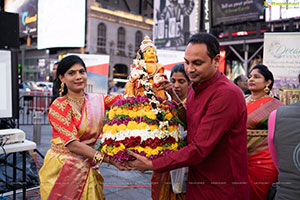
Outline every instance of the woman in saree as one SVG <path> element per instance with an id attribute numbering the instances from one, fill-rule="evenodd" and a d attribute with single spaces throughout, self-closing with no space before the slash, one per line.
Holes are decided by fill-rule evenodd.
<path id="1" fill-rule="evenodd" d="M 153 172 L 152 179 L 152 199 L 155 200 L 178 200 L 185 199 L 185 192 L 184 192 L 177 194 L 173 192 L 171 181 L 171 177 L 170 172 L 159 173 Z M 169 89 L 167 85 L 166 87 L 165 85 L 165 90 L 167 91 L 174 90 L 174 92 L 178 97 L 180 100 L 182 104 L 186 106 L 186 97 L 190 81 L 184 69 L 184 64 L 178 64 L 173 67 L 171 71 L 170 80 L 171 78 L 171 84 L 169 84 Z M 172 92 L 169 93 L 172 94 Z"/>
<path id="2" fill-rule="evenodd" d="M 118 97 L 108 96 L 106 97 L 99 94 L 88 94 L 84 92 L 87 82 L 86 68 L 84 62 L 77 56 L 72 55 L 64 58 L 59 64 L 57 71 L 57 80 L 60 86 L 59 95 L 52 103 L 49 110 L 49 121 L 53 130 L 53 136 L 51 148 L 47 153 L 45 157 L 43 166 L 39 172 L 40 180 L 40 190 L 42 199 L 73 199 L 105 199 L 103 192 L 103 179 L 97 166 L 103 162 L 110 163 L 121 169 L 125 168 L 103 156 L 104 155 L 93 148 L 103 126 L 104 111 L 110 107 Z"/>
<path id="3" fill-rule="evenodd" d="M 269 192 L 272 183 L 277 181 L 278 173 L 274 165 L 269 151 L 267 139 L 268 131 L 268 120 L 270 113 L 278 108 L 278 107 L 283 105 L 280 101 L 273 97 L 269 96 L 270 91 L 272 88 L 274 80 L 273 76 L 266 66 L 262 65 L 256 65 L 250 73 L 248 82 L 251 95 L 246 99 L 248 116 L 247 123 L 247 131 L 248 141 L 247 145 L 248 153 L 248 177 L 250 189 L 250 200 L 263 200 L 267 199 Z"/>

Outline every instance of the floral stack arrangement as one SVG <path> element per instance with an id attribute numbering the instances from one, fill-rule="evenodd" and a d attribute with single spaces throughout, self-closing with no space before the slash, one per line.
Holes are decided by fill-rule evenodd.
<path id="1" fill-rule="evenodd" d="M 99 149 L 107 156 L 111 159 L 120 162 L 129 161 L 135 158 L 128 154 L 126 150 L 130 150 L 141 155 L 145 156 L 151 160 L 165 155 L 178 150 L 180 139 L 180 135 L 179 126 L 180 122 L 176 108 L 176 102 L 171 100 L 167 100 L 165 95 L 158 95 L 157 86 L 157 79 L 158 69 L 157 71 L 158 64 L 153 65 L 147 58 L 147 53 L 144 53 L 144 60 L 138 56 L 134 61 L 131 70 L 129 81 L 126 85 L 126 89 L 124 98 L 120 98 L 116 102 L 106 114 L 105 119 L 105 124 L 103 128 L 103 133 Z M 152 42 L 149 43 L 149 38 L 145 38 L 141 45 L 142 53 L 147 49 L 151 48 L 157 52 Z M 149 68 L 154 67 L 156 68 L 153 73 L 149 73 Z M 131 93 L 128 91 L 136 91 Z M 165 78 L 165 76 L 159 76 L 161 77 Z M 156 54 L 155 59 L 156 62 Z"/>

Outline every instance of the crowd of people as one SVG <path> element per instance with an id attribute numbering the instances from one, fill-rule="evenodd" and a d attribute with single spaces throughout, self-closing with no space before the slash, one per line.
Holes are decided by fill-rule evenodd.
<path id="1" fill-rule="evenodd" d="M 153 169 L 152 186 L 152 199 L 224 199 L 237 200 L 248 199 L 252 200 L 269 199 L 300 199 L 300 166 L 299 162 L 300 120 L 300 103 L 288 106 L 284 106 L 280 101 L 269 94 L 275 81 L 271 72 L 265 65 L 256 65 L 250 72 L 249 78 L 242 76 L 238 77 L 233 83 L 217 69 L 220 58 L 219 43 L 215 37 L 207 33 L 197 33 L 190 38 L 184 56 L 185 64 L 175 66 L 172 70 L 170 80 L 161 80 L 158 89 L 165 89 L 178 104 L 179 117 L 185 122 L 187 133 L 187 145 L 176 152 L 167 155 L 154 160 L 150 160 L 133 152 L 127 152 L 137 159 L 121 164 L 108 159 L 100 152 L 92 148 L 95 143 L 103 126 L 104 111 L 108 109 L 121 95 L 84 94 L 87 78 L 85 64 L 78 56 L 67 56 L 59 62 L 56 75 L 56 95 L 50 107 L 49 114 L 49 120 L 53 130 L 52 145 L 45 158 L 44 164 L 39 173 L 41 183 L 40 187 L 42 199 L 105 199 L 103 192 L 103 179 L 99 173 L 98 164 L 105 162 L 112 164 L 121 170 L 138 170 L 142 172 Z M 175 193 L 172 189 L 170 171 L 181 167 L 188 167 L 188 175 L 185 193 Z"/>

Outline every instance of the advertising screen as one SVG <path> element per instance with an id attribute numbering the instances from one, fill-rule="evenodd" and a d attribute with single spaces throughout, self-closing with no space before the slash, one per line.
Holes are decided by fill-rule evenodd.
<path id="1" fill-rule="evenodd" d="M 24 37 L 37 34 L 37 0 L 5 0 L 4 9 L 6 12 L 17 13 L 19 14 L 19 28 L 20 34 L 19 32 L 19 37 Z"/>
<path id="2" fill-rule="evenodd" d="M 265 3 L 265 20 L 268 21 L 273 21 L 285 19 L 294 18 L 300 18 L 300 0 L 266 0 Z"/>
<path id="3" fill-rule="evenodd" d="M 184 46 L 192 34 L 198 32 L 199 20 L 199 1 L 197 0 L 186 1 L 182 0 L 174 1 L 166 1 L 154 0 L 154 19 L 153 36 L 155 44 L 157 48 L 174 47 Z"/>
<path id="4" fill-rule="evenodd" d="M 52 48 L 67 47 L 84 47 L 85 43 L 85 37 L 86 7 L 86 1 L 80 0 L 43 0 L 38 2 L 38 49 Z"/>
<path id="5" fill-rule="evenodd" d="M 244 22 L 249 21 L 254 21 L 263 20 L 264 18 L 264 0 L 213 0 L 212 3 L 212 20 L 213 26 L 232 24 Z"/>

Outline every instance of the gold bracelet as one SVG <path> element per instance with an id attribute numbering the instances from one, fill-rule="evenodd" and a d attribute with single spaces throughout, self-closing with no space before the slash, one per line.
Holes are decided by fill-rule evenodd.
<path id="1" fill-rule="evenodd" d="M 104 154 L 98 151 L 96 151 L 96 153 L 94 155 L 93 159 L 93 163 L 97 163 L 97 164 L 101 165 L 101 163 L 102 163 L 104 158 Z"/>

